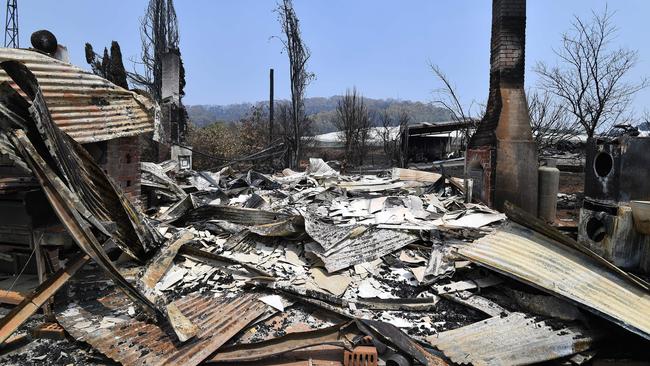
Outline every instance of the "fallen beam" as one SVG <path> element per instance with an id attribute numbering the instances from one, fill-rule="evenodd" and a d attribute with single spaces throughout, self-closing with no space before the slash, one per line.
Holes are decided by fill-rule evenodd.
<path id="1" fill-rule="evenodd" d="M 0 320 L 0 344 L 6 340 L 32 315 L 42 306 L 91 258 L 85 254 L 72 259 L 68 265 L 58 271 L 35 289 L 33 293 L 29 295 L 20 303 L 9 312 L 5 317 Z"/>
<path id="2" fill-rule="evenodd" d="M 258 361 L 288 352 L 315 346 L 324 345 L 338 346 L 347 349 L 351 349 L 352 345 L 350 341 L 345 337 L 346 333 L 350 333 L 352 336 L 362 334 L 357 330 L 353 329 L 349 329 L 350 332 L 345 330 L 355 323 L 349 322 L 317 330 L 292 333 L 284 336 L 260 342 L 240 345 L 229 347 L 220 350 L 213 356 L 205 361 L 210 362 L 245 362 Z"/>
<path id="3" fill-rule="evenodd" d="M 151 316 L 156 317 L 161 315 L 159 310 L 141 293 L 123 277 L 105 253 L 103 247 L 90 229 L 87 221 L 83 219 L 75 204 L 78 199 L 57 176 L 38 153 L 35 148 L 22 130 L 17 130 L 11 136 L 14 143 L 24 156 L 30 168 L 39 181 L 46 196 L 58 218 L 81 249 L 103 268 L 121 289 L 136 302 Z"/>

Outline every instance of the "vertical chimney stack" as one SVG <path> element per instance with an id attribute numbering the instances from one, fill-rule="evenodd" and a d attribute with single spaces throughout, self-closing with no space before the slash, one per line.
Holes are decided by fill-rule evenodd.
<path id="1" fill-rule="evenodd" d="M 537 164 L 536 146 L 533 139 L 527 103 L 524 90 L 526 0 L 493 0 L 492 16 L 490 86 L 488 102 L 486 113 L 469 143 L 466 162 L 466 169 L 470 178 L 474 179 L 474 186 L 478 197 L 490 206 L 501 209 L 505 201 L 509 201 L 532 214 L 537 215 Z"/>

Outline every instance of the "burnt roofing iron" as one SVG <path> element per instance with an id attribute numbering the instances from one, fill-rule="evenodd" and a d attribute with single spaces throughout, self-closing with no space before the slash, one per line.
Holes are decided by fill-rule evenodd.
<path id="1" fill-rule="evenodd" d="M 195 337 L 184 343 L 179 342 L 169 324 L 159 325 L 134 319 L 128 315 L 128 308 L 133 304 L 118 291 L 96 299 L 77 299 L 56 315 L 58 321 L 66 331 L 79 341 L 86 342 L 108 357 L 125 365 L 196 365 L 207 358 L 232 337 L 267 311 L 270 307 L 260 301 L 252 294 L 246 294 L 228 301 L 221 300 L 197 294 L 192 294 L 173 302 L 187 318 L 200 329 Z"/>
<path id="2" fill-rule="evenodd" d="M 511 223 L 469 245 L 460 246 L 457 250 L 459 254 L 474 262 L 560 297 L 564 298 L 645 338 L 650 340 L 650 295 L 647 291 L 629 283 L 626 278 L 599 263 L 594 259 L 574 249 L 561 244 L 539 233 L 517 224 Z"/>
<path id="3" fill-rule="evenodd" d="M 570 327 L 559 324 L 556 320 L 552 323 L 521 313 L 512 313 L 505 316 L 498 316 L 460 328 L 440 333 L 427 339 L 431 344 L 440 350 L 455 363 L 460 364 L 487 365 L 520 365 L 537 363 L 565 357 L 581 352 L 589 350 L 595 341 L 603 336 L 599 332 L 576 326 Z"/>
<path id="4" fill-rule="evenodd" d="M 44 98 L 50 108 L 52 118 L 57 125 L 79 143 L 88 143 L 108 140 L 122 137 L 135 136 L 153 130 L 154 118 L 154 106 L 150 99 L 117 86 L 105 79 L 67 63 L 55 59 L 49 56 L 33 50 L 8 48 L 0 48 L 0 61 L 14 60 L 21 63 L 33 72 L 42 87 Z M 4 71 L 0 71 L 0 82 L 7 81 L 17 89 L 16 85 Z"/>

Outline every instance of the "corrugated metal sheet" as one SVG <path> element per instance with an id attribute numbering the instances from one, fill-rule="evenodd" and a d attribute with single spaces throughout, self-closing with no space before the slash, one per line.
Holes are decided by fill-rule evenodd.
<path id="1" fill-rule="evenodd" d="M 418 240 L 419 238 L 416 234 L 406 231 L 373 228 L 367 228 L 362 225 L 342 227 L 325 223 L 320 220 L 313 214 L 306 211 L 302 213 L 305 220 L 305 230 L 316 243 L 309 243 L 306 247 L 307 251 L 313 252 L 323 261 L 328 272 L 334 272 L 358 264 L 374 260 L 379 258 Z"/>
<path id="2" fill-rule="evenodd" d="M 52 119 L 36 78 L 24 65 L 16 61 L 4 61 L 1 65 L 6 74 L 11 76 L 15 83 L 20 85 L 25 96 L 11 95 L 13 89 L 4 92 L 4 97 L 0 106 L 4 106 L 0 112 L 9 124 L 2 127 L 7 136 L 17 136 L 22 133 L 30 137 L 11 139 L 14 147 L 22 150 L 20 155 L 25 159 L 30 161 L 30 169 L 35 169 L 32 165 L 37 163 L 43 171 L 41 178 L 53 179 L 66 185 L 69 190 L 51 192 L 58 196 L 72 194 L 77 197 L 60 198 L 55 200 L 66 205 L 74 205 L 75 209 L 69 213 L 78 212 L 90 223 L 103 233 L 110 236 L 120 248 L 136 258 L 143 260 L 147 251 L 159 245 L 162 237 L 138 209 L 125 197 L 123 193 L 97 164 L 81 145 L 62 132 Z M 101 222 L 114 222 L 117 226 L 112 236 Z M 40 150 L 33 145 L 41 146 Z M 91 232 L 86 230 L 89 235 L 93 236 Z"/>
<path id="3" fill-rule="evenodd" d="M 125 365 L 196 365 L 208 357 L 233 336 L 260 316 L 268 309 L 267 305 L 261 302 L 252 294 L 244 295 L 225 303 L 213 298 L 195 294 L 191 294 L 175 303 L 184 315 L 201 329 L 196 337 L 184 343 L 179 343 L 170 325 L 161 326 L 133 319 L 127 315 L 128 307 L 134 305 L 120 292 L 115 292 L 108 296 L 80 303 L 72 303 L 63 311 L 57 314 L 57 319 L 67 332 L 80 341 L 86 342 L 96 349 L 110 358 Z"/>
<path id="4" fill-rule="evenodd" d="M 107 80 L 72 65 L 57 60 L 35 51 L 22 49 L 0 48 L 0 61 L 13 60 L 23 63 L 35 74 L 43 91 L 46 102 L 54 120 L 61 129 L 80 143 L 86 143 L 109 140 L 120 137 L 133 136 L 153 130 L 153 106 L 150 100 L 113 84 Z M 0 82 L 7 81 L 15 85 L 4 71 L 0 71 Z"/>
<path id="5" fill-rule="evenodd" d="M 458 252 L 463 256 L 475 262 L 556 295 L 563 297 L 650 340 L 650 294 L 639 287 L 629 284 L 623 277 L 599 264 L 589 257 L 571 248 L 562 245 L 538 233 L 517 224 L 511 223 L 494 233 L 476 241 L 470 245 L 459 247 Z"/>
<path id="6" fill-rule="evenodd" d="M 460 364 L 487 365 L 522 365 L 542 362 L 572 355 L 589 349 L 594 341 L 600 337 L 599 333 L 576 327 L 566 327 L 555 324 L 551 325 L 534 317 L 521 313 L 512 313 L 505 317 L 498 316 L 460 328 L 438 334 L 427 339 L 431 344 L 440 350 L 455 363 Z"/>

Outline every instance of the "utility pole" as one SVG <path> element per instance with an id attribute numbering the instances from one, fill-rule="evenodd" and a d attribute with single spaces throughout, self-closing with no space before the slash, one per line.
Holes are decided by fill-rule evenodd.
<path id="1" fill-rule="evenodd" d="M 271 67 L 269 76 L 270 78 L 270 87 L 269 110 L 269 126 L 270 130 L 269 143 L 270 145 L 273 141 L 273 133 L 274 111 L 274 71 Z"/>
<path id="2" fill-rule="evenodd" d="M 7 0 L 6 11 L 6 18 L 5 35 L 4 46 L 10 48 L 20 48 L 19 41 L 18 14 L 17 0 Z"/>

